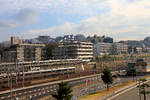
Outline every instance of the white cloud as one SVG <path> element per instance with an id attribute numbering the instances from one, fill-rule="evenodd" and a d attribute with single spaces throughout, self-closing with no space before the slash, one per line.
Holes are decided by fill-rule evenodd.
<path id="1" fill-rule="evenodd" d="M 150 20 L 149 22 L 150 14 L 150 1 L 148 0 L 138 0 L 134 1 L 128 0 L 130 1 L 124 0 L 110 0 L 102 2 L 95 0 L 96 5 L 100 5 L 104 6 L 101 8 L 108 7 L 110 8 L 109 12 L 103 14 L 99 14 L 99 16 L 93 17 L 95 16 L 82 20 L 80 23 L 76 24 L 71 22 L 67 22 L 63 25 L 58 26 L 54 26 L 47 29 L 37 30 L 31 30 L 27 32 L 26 32 L 23 34 L 28 33 L 33 34 L 37 33 L 39 34 L 48 33 L 51 35 L 55 36 L 65 34 L 71 34 L 82 33 L 86 35 L 89 35 L 97 33 L 97 34 L 102 35 L 106 34 L 112 36 L 116 37 L 117 34 L 118 36 L 118 40 L 124 39 L 126 38 L 131 39 L 129 38 L 139 39 L 138 35 L 139 36 L 142 36 L 143 33 L 145 35 L 149 34 L 150 30 L 149 28 L 150 26 Z M 88 2 L 87 0 L 78 0 L 78 2 L 80 2 L 78 6 L 83 6 L 80 4 L 85 3 L 84 5 L 88 6 L 91 2 Z M 125 33 L 129 33 L 127 35 L 123 35 L 124 37 L 118 35 L 127 34 Z M 133 32 L 135 34 L 132 36 Z M 134 35 L 137 34 L 137 36 Z M 62 1 L 63 2 L 66 0 Z M 130 35 L 131 33 L 131 37 Z"/>
<path id="2" fill-rule="evenodd" d="M 103 5 L 104 0 L 43 0 L 45 1 L 41 0 L 12 0 L 14 1 L 10 0 L 2 0 L 4 1 L 0 1 L 0 3 L 4 5 L 2 10 L 1 8 L 0 11 L 3 10 L 9 12 L 15 12 L 21 9 L 27 8 L 31 8 L 36 9 L 41 12 L 50 12 L 54 14 L 58 13 L 62 13 L 63 12 L 65 14 L 83 14 L 90 15 L 97 14 L 98 11 L 105 7 Z"/>
<path id="3" fill-rule="evenodd" d="M 66 21 L 66 23 L 62 25 L 56 26 L 51 27 L 47 29 L 31 30 L 27 31 L 23 33 L 24 36 L 29 37 L 41 34 L 49 34 L 53 36 L 68 34 L 73 34 L 82 33 L 86 35 L 89 35 L 97 33 L 97 34 L 102 35 L 106 34 L 107 35 L 114 36 L 114 37 L 118 36 L 117 40 L 128 38 L 134 38 L 138 39 L 145 36 L 145 35 L 149 35 L 150 31 L 150 20 L 149 22 L 150 14 L 150 1 L 148 0 L 43 0 L 12 0 L 6 0 L 8 1 L 4 0 L 0 2 L 1 3 L 3 2 L 4 5 L 2 10 L 5 11 L 12 11 L 18 12 L 18 10 L 26 8 L 30 8 L 38 10 L 40 12 L 50 12 L 54 14 L 58 13 L 62 14 L 62 13 L 66 15 L 67 16 L 74 14 L 76 15 L 80 15 L 89 16 L 89 18 L 84 19 L 78 23 L 74 23 Z M 31 18 L 31 19 L 27 17 L 21 17 L 30 21 L 34 20 L 38 14 L 35 13 L 36 16 Z M 27 15 L 32 16 L 32 12 Z M 0 8 L 0 12 L 2 12 L 1 10 Z"/>

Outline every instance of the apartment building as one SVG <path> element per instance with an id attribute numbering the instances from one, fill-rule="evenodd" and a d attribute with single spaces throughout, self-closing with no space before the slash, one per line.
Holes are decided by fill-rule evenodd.
<path id="1" fill-rule="evenodd" d="M 52 55 L 53 55 L 55 59 L 81 59 L 85 61 L 91 61 L 89 60 L 93 58 L 93 47 L 92 43 L 88 42 L 71 41 L 66 41 L 61 43 L 60 44 L 60 45 L 52 51 Z"/>
<path id="2" fill-rule="evenodd" d="M 128 45 L 127 45 L 123 43 L 113 43 L 112 46 L 111 50 L 112 48 L 112 54 L 127 54 L 128 52 Z"/>
<path id="3" fill-rule="evenodd" d="M 20 37 L 11 37 L 11 45 L 22 44 L 23 43 L 21 39 L 18 38 Z"/>
<path id="4" fill-rule="evenodd" d="M 107 55 L 111 53 L 112 43 L 106 43 L 100 42 L 102 43 L 98 43 L 94 45 L 94 56 L 96 56 Z"/>
<path id="5" fill-rule="evenodd" d="M 113 55 L 120 54 L 124 54 L 128 53 L 128 46 L 122 43 L 108 43 L 100 42 L 102 43 L 98 43 L 94 45 L 94 56 L 109 55 L 109 54 Z"/>
<path id="6" fill-rule="evenodd" d="M 22 42 L 19 38 L 20 37 L 11 37 L 11 46 L 4 51 L 2 59 L 4 60 L 2 61 L 9 61 L 7 62 L 16 61 L 32 61 L 30 60 L 40 61 L 42 58 L 43 53 L 44 53 L 42 49 L 46 46 L 43 44 L 27 44 Z"/>

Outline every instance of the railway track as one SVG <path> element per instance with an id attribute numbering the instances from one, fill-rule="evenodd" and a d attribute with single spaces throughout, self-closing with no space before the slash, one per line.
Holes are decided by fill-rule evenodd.
<path id="1" fill-rule="evenodd" d="M 58 83 L 62 82 L 60 81 L 54 81 L 56 82 L 51 82 L 35 85 L 26 87 L 17 89 L 13 89 L 12 91 L 8 90 L 6 91 L 0 92 L 0 100 L 7 100 L 13 98 L 22 98 L 26 100 L 29 100 L 36 97 L 37 96 L 43 95 L 48 93 L 50 94 L 55 92 L 58 86 Z M 75 78 L 63 80 L 65 82 L 69 82 L 70 86 L 71 84 L 72 86 L 82 82 L 86 82 L 87 80 L 90 81 L 96 81 L 100 80 L 100 74 L 96 74 L 94 75 L 83 76 L 81 77 Z"/>
<path id="2" fill-rule="evenodd" d="M 33 74 L 32 76 L 32 74 L 29 76 L 25 76 L 24 81 L 24 86 L 28 86 L 32 85 L 41 84 L 54 81 L 69 79 L 77 77 L 91 75 L 95 73 L 100 73 L 100 71 L 93 71 L 95 70 L 91 71 L 78 72 L 74 72 L 72 69 L 71 71 L 63 72 L 65 71 L 61 72 L 49 73 L 37 74 Z M 0 91 L 2 91 L 10 89 L 10 80 L 9 80 L 6 78 L 2 79 L 0 79 Z M 15 88 L 21 88 L 23 84 L 22 75 L 18 80 L 16 84 L 16 77 L 12 77 L 12 87 Z M 45 81 L 46 80 L 48 81 Z"/>

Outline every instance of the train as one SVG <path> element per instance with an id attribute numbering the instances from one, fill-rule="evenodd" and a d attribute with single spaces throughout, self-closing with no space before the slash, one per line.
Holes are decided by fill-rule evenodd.
<path id="1" fill-rule="evenodd" d="M 4 63 L 0 63 L 0 65 L 6 65 L 19 64 L 24 65 L 28 64 L 32 64 L 45 63 L 51 63 L 64 62 L 84 62 L 80 59 L 59 59 L 57 60 L 49 60 L 35 61 L 30 61 L 16 62 L 10 62 Z"/>
<path id="2" fill-rule="evenodd" d="M 24 72 L 24 73 L 25 76 L 37 74 L 48 73 L 53 73 L 54 72 L 58 74 L 59 73 L 63 73 L 68 71 L 69 72 L 73 72 L 71 73 L 75 72 L 75 69 L 77 68 L 73 67 L 59 68 L 55 68 L 43 70 L 40 70 L 40 67 L 35 67 L 30 69 L 32 70 L 30 71 Z M 2 74 L 0 74 L 0 78 L 2 77 L 6 78 L 4 77 L 7 77 L 8 74 L 6 73 Z M 12 76 L 16 76 L 16 73 L 11 73 Z M 22 71 L 18 73 L 21 75 L 23 74 L 23 72 Z"/>
<path id="3" fill-rule="evenodd" d="M 76 71 L 75 67 L 68 67 L 66 68 L 56 68 L 44 70 L 40 70 L 40 68 L 32 68 L 32 70 L 27 72 L 26 73 L 25 71 L 23 76 L 23 72 L 19 72 L 19 75 L 18 73 L 0 74 L 0 88 L 1 86 L 0 90 L 1 90 L 5 89 L 9 87 L 8 85 L 12 78 L 12 81 L 14 85 L 16 84 L 20 85 L 21 85 L 23 80 L 24 79 L 25 84 L 31 85 L 30 84 L 33 82 L 31 81 L 41 80 L 39 79 L 44 79 L 48 78 L 53 80 L 54 77 L 54 79 L 58 77 L 66 74 L 70 74 L 75 73 L 75 69 Z M 18 82 L 16 83 L 16 78 Z M 24 78 L 23 77 L 24 75 Z"/>

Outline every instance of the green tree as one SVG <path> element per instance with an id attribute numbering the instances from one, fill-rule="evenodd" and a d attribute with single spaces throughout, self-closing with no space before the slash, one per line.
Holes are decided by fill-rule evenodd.
<path id="1" fill-rule="evenodd" d="M 149 94 L 150 94 L 150 91 L 147 91 L 147 87 L 148 89 L 150 86 L 144 82 L 147 80 L 144 78 L 139 80 L 139 85 L 137 86 L 139 89 L 140 100 L 141 100 L 141 94 L 143 94 L 144 98 L 144 100 L 146 100 L 146 95 Z"/>
<path id="2" fill-rule="evenodd" d="M 5 48 L 4 47 L 0 47 L 0 60 L 3 61 L 5 60 L 3 58 L 2 60 L 3 54 L 3 53 L 5 50 Z"/>
<path id="3" fill-rule="evenodd" d="M 52 42 L 54 43 L 46 44 L 45 50 L 46 48 L 46 59 L 49 59 L 53 57 L 52 55 L 52 51 L 56 48 L 58 47 L 58 43 Z"/>
<path id="4" fill-rule="evenodd" d="M 103 55 L 102 58 L 103 61 L 111 61 L 112 59 L 112 57 L 108 55 Z"/>
<path id="5" fill-rule="evenodd" d="M 136 68 L 132 68 L 131 71 L 131 72 L 133 79 L 134 80 L 137 74 Z"/>
<path id="6" fill-rule="evenodd" d="M 103 71 L 103 75 L 102 73 L 101 77 L 103 81 L 107 86 L 107 90 L 109 90 L 109 85 L 113 83 L 113 78 L 110 70 L 108 69 L 110 68 L 105 68 Z"/>
<path id="7" fill-rule="evenodd" d="M 53 95 L 52 96 L 58 100 L 71 100 L 72 94 L 71 93 L 72 91 L 71 86 L 67 85 L 69 84 L 65 82 L 61 82 L 60 84 L 59 82 L 59 87 L 56 93 Z"/>
<path id="8" fill-rule="evenodd" d="M 93 66 L 93 69 L 96 69 L 97 67 L 96 62 Z"/>
<path id="9" fill-rule="evenodd" d="M 4 48 L 0 48 L 0 55 L 4 52 Z"/>
<path id="10" fill-rule="evenodd" d="M 99 58 L 100 59 L 97 55 L 95 58 L 95 61 L 99 62 Z"/>

